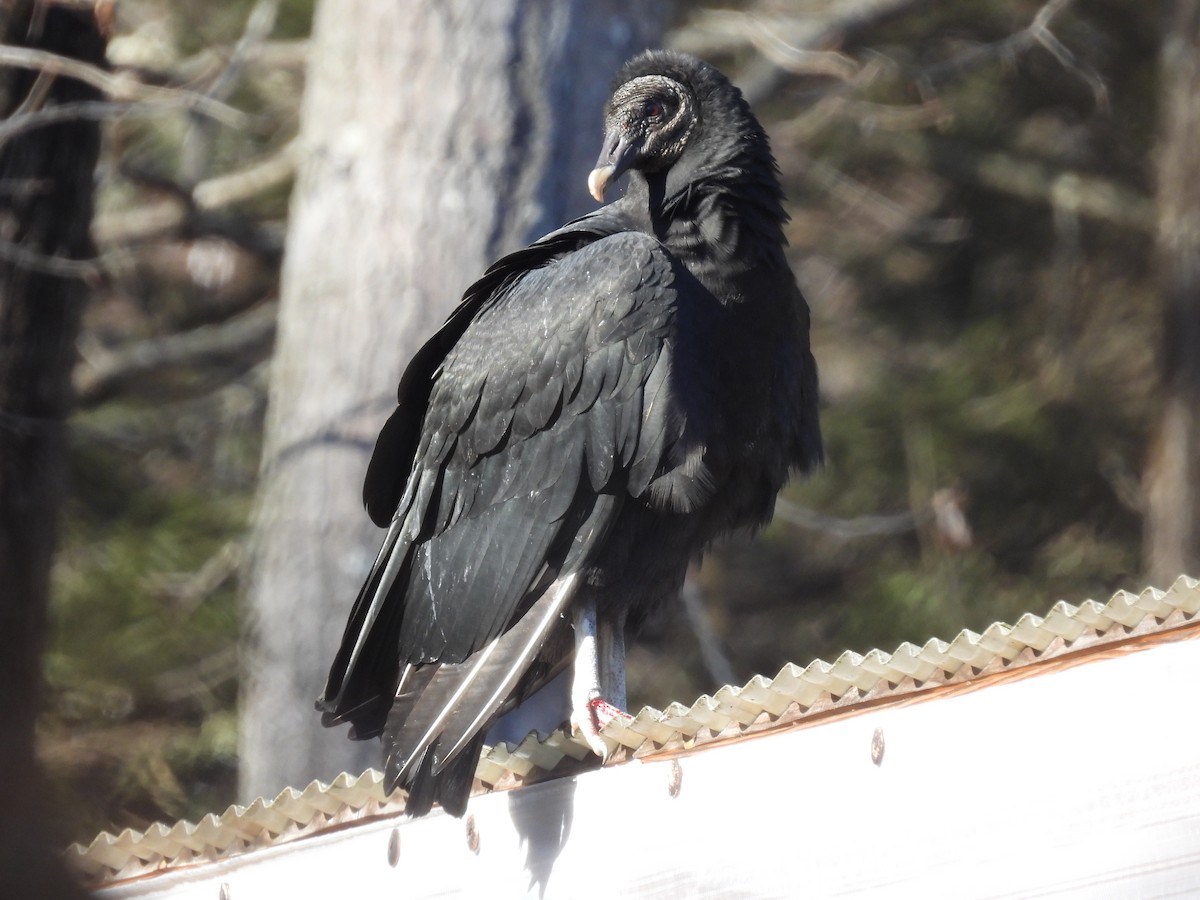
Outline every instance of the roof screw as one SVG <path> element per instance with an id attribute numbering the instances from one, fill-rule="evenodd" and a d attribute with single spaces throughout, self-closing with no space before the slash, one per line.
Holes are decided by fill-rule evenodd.
<path id="1" fill-rule="evenodd" d="M 400 852 L 400 834 L 398 828 L 393 828 L 389 837 L 387 852 L 387 861 L 390 867 L 394 868 L 398 865 Z"/>
<path id="2" fill-rule="evenodd" d="M 474 815 L 468 815 L 465 822 L 467 842 L 468 849 L 474 854 L 478 855 L 479 851 L 480 838 Z"/>
<path id="3" fill-rule="evenodd" d="M 229 884 L 226 882 L 221 884 L 219 891 L 219 900 L 231 900 L 231 890 Z"/>
<path id="4" fill-rule="evenodd" d="M 672 760 L 670 766 L 668 777 L 668 792 L 670 797 L 674 798 L 678 796 L 681 788 L 682 778 L 682 768 L 678 760 Z"/>
<path id="5" fill-rule="evenodd" d="M 877 767 L 881 765 L 885 748 L 883 729 L 879 726 L 874 731 L 871 742 L 871 760 Z"/>

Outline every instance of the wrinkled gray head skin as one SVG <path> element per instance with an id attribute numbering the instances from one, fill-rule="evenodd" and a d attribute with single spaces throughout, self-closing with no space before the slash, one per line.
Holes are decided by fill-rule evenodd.
<path id="1" fill-rule="evenodd" d="M 728 164 L 743 165 L 752 158 L 760 158 L 774 171 L 765 134 L 737 88 L 716 68 L 690 55 L 668 51 L 648 51 L 629 61 L 616 75 L 604 115 L 605 134 L 599 159 L 589 178 L 589 190 L 599 202 L 608 186 L 628 170 L 650 175 L 668 170 L 675 171 L 674 183 L 681 184 Z"/>
<path id="2" fill-rule="evenodd" d="M 596 166 L 589 177 L 589 190 L 598 201 L 602 200 L 607 185 L 631 168 L 654 171 L 667 167 L 677 160 L 700 121 L 700 109 L 690 86 L 664 75 L 652 74 L 636 77 L 618 86 L 606 106 L 604 143 Z"/>

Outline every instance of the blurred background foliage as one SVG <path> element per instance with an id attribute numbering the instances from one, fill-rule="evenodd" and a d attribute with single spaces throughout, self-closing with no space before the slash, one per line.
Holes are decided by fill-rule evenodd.
<path id="1" fill-rule="evenodd" d="M 766 533 L 724 542 L 692 579 L 684 603 L 650 622 L 630 658 L 632 701 L 660 706 L 796 662 L 982 628 L 992 622 L 1145 585 L 1140 481 L 1155 413 L 1162 304 L 1154 278 L 1154 162 L 1160 26 L 1157 5 L 1115 1 L 904 3 L 822 54 L 793 54 L 800 33 L 840 4 L 762 1 L 727 5 L 679 2 L 668 44 L 706 56 L 742 84 L 769 130 L 790 197 L 792 263 L 812 308 L 829 465 L 814 479 L 791 485 Z M 312 0 L 199 4 L 170 0 L 121 0 L 109 59 L 148 82 L 207 91 L 247 115 L 240 128 L 221 127 L 178 111 L 109 121 L 94 229 L 106 274 L 87 313 L 76 378 L 81 404 L 74 421 L 73 467 L 46 659 L 49 693 L 40 728 L 40 751 L 56 787 L 62 839 L 87 839 L 98 830 L 201 815 L 232 803 L 236 774 L 238 578 L 255 481 Z M 1055 13 L 1041 42 L 1028 28 L 1047 10 Z"/>

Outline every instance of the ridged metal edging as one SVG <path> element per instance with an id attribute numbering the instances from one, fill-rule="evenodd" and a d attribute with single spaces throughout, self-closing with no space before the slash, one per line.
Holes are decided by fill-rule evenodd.
<path id="1" fill-rule="evenodd" d="M 646 706 L 629 721 L 612 720 L 602 732 L 616 756 L 642 755 L 663 748 L 691 745 L 756 730 L 765 730 L 835 708 L 851 708 L 863 702 L 963 682 L 1089 648 L 1191 624 L 1200 614 L 1200 581 L 1181 576 L 1167 592 L 1149 588 L 1136 595 L 1121 591 L 1104 604 L 1089 600 L 1077 606 L 1059 601 L 1044 618 L 1026 613 L 1012 626 L 996 623 L 980 634 L 965 630 L 948 643 L 934 638 L 922 646 L 905 643 L 889 654 L 874 649 L 864 655 L 846 651 L 833 664 L 817 659 L 804 668 L 788 663 L 772 679 L 755 676 L 743 686 L 727 686 L 687 707 L 674 702 L 661 711 Z M 403 794 L 384 795 L 381 773 L 370 769 L 358 778 L 342 773 L 329 785 L 315 780 L 302 791 L 287 788 L 271 801 L 260 798 L 247 806 L 231 806 L 221 815 L 208 814 L 198 823 L 155 824 L 142 833 L 129 828 L 118 835 L 103 832 L 86 847 L 75 843 L 67 855 L 84 876 L 98 883 L 142 875 L 164 868 L 197 864 L 256 848 L 291 841 L 333 826 L 403 810 Z M 582 740 L 560 731 L 542 740 L 533 734 L 519 744 L 485 748 L 477 770 L 477 778 L 487 785 L 508 785 L 557 766 L 565 756 L 582 761 L 591 752 Z"/>

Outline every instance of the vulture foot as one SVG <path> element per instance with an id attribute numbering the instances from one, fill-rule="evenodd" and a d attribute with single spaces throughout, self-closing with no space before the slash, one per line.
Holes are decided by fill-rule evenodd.
<path id="1" fill-rule="evenodd" d="M 580 707 L 574 707 L 571 716 L 571 729 L 573 734 L 582 735 L 589 746 L 602 760 L 607 761 L 612 752 L 601 733 L 604 727 L 612 720 L 632 721 L 632 716 L 610 703 L 597 693 L 589 699 Z"/>

